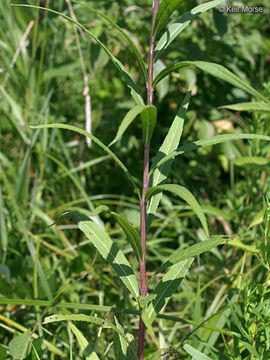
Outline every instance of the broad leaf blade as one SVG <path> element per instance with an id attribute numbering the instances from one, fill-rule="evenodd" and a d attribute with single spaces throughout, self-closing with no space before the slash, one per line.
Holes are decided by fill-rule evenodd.
<path id="1" fill-rule="evenodd" d="M 173 160 L 172 159 L 164 165 L 158 166 L 156 165 L 167 155 L 177 148 L 179 144 L 183 129 L 184 120 L 189 103 L 191 95 L 191 89 L 189 89 L 173 121 L 168 133 L 155 158 L 152 166 L 155 170 L 150 178 L 150 188 L 161 184 L 165 182 L 167 178 L 170 171 Z M 163 194 L 159 193 L 154 197 L 152 197 L 148 205 L 147 212 L 147 228 L 148 230 L 153 220 L 161 198 Z"/>
<path id="2" fill-rule="evenodd" d="M 111 265 L 118 275 L 124 284 L 128 289 L 133 296 L 137 299 L 139 295 L 139 288 L 137 280 L 135 275 L 128 261 L 123 253 L 112 240 L 105 231 L 101 229 L 98 225 L 89 219 L 88 217 L 77 212 L 72 212 L 65 215 L 71 217 L 78 223 L 78 228 L 84 233 L 87 238 L 91 240 L 93 244 L 106 261 Z"/>
<path id="3" fill-rule="evenodd" d="M 141 116 L 143 133 L 143 138 L 144 144 L 150 144 L 150 141 L 156 124 L 157 116 L 157 110 L 155 106 L 151 105 L 147 105 L 145 109 L 141 112 Z"/>
<path id="4" fill-rule="evenodd" d="M 164 27 L 168 22 L 172 14 L 176 8 L 182 1 L 183 0 L 163 0 L 160 5 L 156 18 L 154 29 L 154 37 L 157 39 L 158 36 Z"/>
<path id="5" fill-rule="evenodd" d="M 90 349 L 89 344 L 87 340 L 82 333 L 73 323 L 69 321 L 68 324 L 68 325 L 76 337 L 83 355 L 84 356 L 86 360 L 99 360 L 99 358 L 96 353 L 96 352 Z"/>
<path id="6" fill-rule="evenodd" d="M 188 259 L 184 261 L 172 266 L 162 279 L 155 289 L 154 293 L 157 294 L 156 298 L 151 302 L 142 316 L 143 320 L 147 322 L 149 320 L 150 324 L 154 321 L 160 311 L 168 302 L 180 284 L 183 279 L 186 275 L 194 259 Z"/>
<path id="7" fill-rule="evenodd" d="M 155 49 L 155 61 L 159 59 L 164 51 L 166 50 L 173 40 L 190 24 L 190 22 L 204 12 L 224 2 L 224 0 L 214 0 L 197 6 L 190 11 L 185 14 L 169 27 L 158 42 Z"/>
<path id="8" fill-rule="evenodd" d="M 173 158 L 182 154 L 188 151 L 192 151 L 202 147 L 215 145 L 232 141 L 247 139 L 253 140 L 258 139 L 256 140 L 261 140 L 270 141 L 270 136 L 255 134 L 245 134 L 242 133 L 238 134 L 231 134 L 219 135 L 212 137 L 203 139 L 189 143 L 177 149 L 161 159 L 150 171 L 149 176 L 157 169 L 168 162 Z"/>
<path id="9" fill-rule="evenodd" d="M 34 126 L 30 127 L 34 129 L 37 128 L 58 128 L 63 129 L 70 130 L 88 137 L 114 159 L 114 160 L 124 172 L 127 176 L 133 185 L 136 190 L 139 197 L 140 197 L 140 193 L 138 188 L 128 170 L 118 157 L 105 145 L 97 138 L 93 135 L 82 129 L 71 125 L 65 124 L 59 124 L 55 123 L 57 124 L 50 124 Z"/>
<path id="10" fill-rule="evenodd" d="M 270 112 L 270 105 L 265 103 L 255 102 L 248 102 L 246 103 L 240 103 L 236 104 L 226 105 L 220 107 L 221 109 L 224 108 L 236 111 L 258 112 Z"/>
<path id="11" fill-rule="evenodd" d="M 9 350 L 11 355 L 13 359 L 22 359 L 26 358 L 29 354 L 31 349 L 30 350 L 31 333 L 32 332 L 28 331 L 24 333 L 14 337 L 9 343 Z"/>
<path id="12" fill-rule="evenodd" d="M 165 184 L 167 185 L 161 185 L 151 188 L 147 191 L 146 197 L 147 199 L 154 195 L 163 191 L 167 191 L 172 193 L 183 199 L 183 200 L 189 204 L 192 209 L 199 219 L 207 236 L 209 236 L 209 234 L 207 222 L 204 214 L 199 204 L 195 198 L 190 191 L 186 189 L 186 188 L 179 185 L 169 184 Z"/>

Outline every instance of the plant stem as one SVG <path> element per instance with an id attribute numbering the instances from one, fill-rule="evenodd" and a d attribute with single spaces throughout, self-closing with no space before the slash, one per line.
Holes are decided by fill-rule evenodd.
<path id="1" fill-rule="evenodd" d="M 144 158 L 143 179 L 142 198 L 140 204 L 140 232 L 142 248 L 142 261 L 140 264 L 140 274 L 141 296 L 147 296 L 146 271 L 146 208 L 147 202 L 145 199 L 146 193 L 148 189 L 149 183 L 149 156 L 150 144 L 144 144 Z M 147 99 L 147 104 L 152 106 L 153 102 L 153 76 L 154 58 L 154 54 L 155 40 L 153 36 L 155 22 L 157 13 L 159 6 L 159 0 L 154 0 L 153 5 L 153 9 L 152 24 L 150 42 L 148 69 Z M 139 329 L 138 348 L 138 356 L 139 360 L 143 360 L 144 354 L 144 346 L 145 326 L 140 315 Z"/>

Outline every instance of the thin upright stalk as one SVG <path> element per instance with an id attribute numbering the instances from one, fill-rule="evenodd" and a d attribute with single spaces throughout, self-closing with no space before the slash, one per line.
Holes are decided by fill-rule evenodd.
<path id="1" fill-rule="evenodd" d="M 146 297 L 148 290 L 147 291 L 146 275 L 146 212 L 146 208 L 147 202 L 145 199 L 146 193 L 148 189 L 149 183 L 149 152 L 150 148 L 149 144 L 144 144 L 144 160 L 143 177 L 143 181 L 142 196 L 140 204 L 140 232 L 143 256 L 140 265 L 140 275 L 141 295 Z M 148 67 L 147 99 L 147 104 L 152 106 L 153 102 L 153 76 L 154 54 L 155 40 L 153 35 L 155 22 L 157 13 L 159 6 L 159 0 L 154 0 L 153 7 L 152 26 L 151 30 L 150 45 Z M 144 346 L 145 326 L 141 317 L 140 318 L 139 327 L 138 350 L 138 356 L 139 360 L 143 360 L 144 354 Z"/>

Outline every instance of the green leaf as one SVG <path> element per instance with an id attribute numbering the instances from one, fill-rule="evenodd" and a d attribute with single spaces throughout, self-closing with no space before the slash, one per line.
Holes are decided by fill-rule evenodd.
<path id="1" fill-rule="evenodd" d="M 151 176 L 154 171 L 162 165 L 169 161 L 176 156 L 182 155 L 184 153 L 188 151 L 194 150 L 202 147 L 215 145 L 231 141 L 247 139 L 253 140 L 258 139 L 256 140 L 261 140 L 270 141 L 270 136 L 255 134 L 245 134 L 231 134 L 219 135 L 212 137 L 203 139 L 189 143 L 168 154 L 168 155 L 162 158 L 155 165 L 150 171 L 149 176 Z"/>
<path id="2" fill-rule="evenodd" d="M 110 24 L 116 29 L 119 31 L 123 38 L 127 40 L 133 52 L 137 59 L 143 73 L 145 82 L 149 81 L 148 80 L 148 76 L 146 67 L 141 54 L 138 49 L 138 48 L 124 30 L 115 23 L 114 23 L 112 19 L 106 16 L 106 15 L 95 9 L 86 4 L 76 0 L 71 0 L 75 3 L 79 4 L 84 7 L 88 9 L 98 15 Z"/>
<path id="3" fill-rule="evenodd" d="M 199 360 L 212 360 L 211 358 L 197 350 L 195 348 L 188 344 L 185 344 L 183 347 L 186 352 L 194 358 L 192 359 Z"/>
<path id="4" fill-rule="evenodd" d="M 243 102 L 243 103 L 234 104 L 221 106 L 220 109 L 224 108 L 237 111 L 258 112 L 270 112 L 270 105 L 265 103 L 257 102 L 246 102 L 248 103 Z"/>
<path id="5" fill-rule="evenodd" d="M 104 211 L 105 211 L 112 215 L 118 223 L 126 235 L 128 240 L 128 241 L 132 247 L 133 251 L 139 262 L 141 262 L 142 258 L 142 249 L 140 237 L 138 233 L 130 223 L 124 218 L 120 215 L 112 211 L 108 207 L 104 205 L 99 205 L 91 215 L 95 216 L 99 214 Z"/>
<path id="6" fill-rule="evenodd" d="M 161 184 L 165 182 L 167 178 L 170 171 L 173 160 L 172 159 L 164 165 L 158 166 L 157 165 L 161 160 L 178 147 L 182 134 L 184 121 L 187 109 L 188 108 L 191 95 L 191 88 L 190 88 L 180 106 L 178 111 L 166 136 L 157 154 L 156 155 L 152 165 L 152 172 L 149 173 L 150 181 L 149 186 L 154 187 Z M 148 230 L 153 220 L 161 198 L 162 194 L 158 193 L 155 197 L 153 197 L 148 205 L 147 210 L 147 228 Z"/>
<path id="7" fill-rule="evenodd" d="M 88 341 L 86 339 L 79 329 L 71 322 L 68 322 L 68 325 L 76 337 L 83 355 L 83 357 L 87 360 L 99 360 L 99 358 L 96 353 L 96 352 L 90 349 Z"/>
<path id="8" fill-rule="evenodd" d="M 8 239 L 6 226 L 5 222 L 4 209 L 4 204 L 3 202 L 1 188 L 0 189 L 0 230 L 1 244 L 3 253 L 3 257 L 5 258 L 7 250 L 8 244 Z"/>
<path id="9" fill-rule="evenodd" d="M 145 131 L 144 129 L 147 125 L 147 119 L 150 118 L 150 124 L 149 124 L 152 131 L 153 132 L 155 126 L 156 120 L 156 109 L 154 106 L 146 105 L 137 105 L 131 109 L 126 115 L 122 121 L 119 127 L 116 135 L 114 139 L 109 145 L 110 146 L 112 145 L 120 139 L 128 127 L 135 118 L 140 114 L 141 114 L 142 121 L 143 127 L 143 131 Z M 155 119 L 154 117 L 155 114 Z"/>
<path id="10" fill-rule="evenodd" d="M 260 157 L 256 156 L 250 156 L 248 157 L 241 157 L 234 159 L 233 158 L 233 163 L 238 166 L 253 165 L 264 166 L 268 164 L 270 160 L 269 158 Z"/>
<path id="11" fill-rule="evenodd" d="M 201 4 L 189 11 L 180 18 L 173 24 L 169 26 L 169 27 L 158 42 L 155 49 L 155 61 L 159 59 L 164 51 L 165 51 L 174 39 L 190 24 L 190 22 L 204 12 L 224 2 L 224 0 L 216 0 Z M 166 13 L 163 19 L 167 18 Z"/>
<path id="12" fill-rule="evenodd" d="M 149 145 L 151 140 L 154 129 L 156 125 L 157 115 L 157 110 L 155 106 L 151 105 L 147 105 L 145 109 L 141 112 L 141 116 L 143 133 L 143 138 L 144 144 L 148 144 Z"/>
<path id="13" fill-rule="evenodd" d="M 181 282 L 186 275 L 194 259 L 188 259 L 184 261 L 172 266 L 162 279 L 155 289 L 154 293 L 157 294 L 156 298 L 152 301 L 150 303 L 146 310 L 142 315 L 143 321 L 150 322 L 150 325 L 154 321 L 160 311 L 168 302 L 172 296 L 179 286 Z"/>
<path id="14" fill-rule="evenodd" d="M 256 225 L 258 225 L 262 223 L 264 218 L 264 209 L 261 209 L 259 212 L 254 218 L 250 224 L 249 227 L 250 228 Z"/>
<path id="15" fill-rule="evenodd" d="M 11 355 L 14 359 L 23 359 L 27 357 L 30 353 L 31 348 L 30 347 L 31 332 L 29 331 L 14 337 L 9 343 L 9 351 Z"/>
<path id="16" fill-rule="evenodd" d="M 161 80 L 157 85 L 153 85 L 157 92 L 159 102 L 160 101 L 167 95 L 170 90 L 170 85 L 169 78 L 168 78 Z M 161 72 L 165 69 L 166 69 L 166 67 L 163 61 L 159 60 L 154 64 L 154 71 L 153 69 L 154 78 Z"/>
<path id="17" fill-rule="evenodd" d="M 184 201 L 188 203 L 194 212 L 198 217 L 200 221 L 207 236 L 209 236 L 209 234 L 207 222 L 204 214 L 199 204 L 195 198 L 190 191 L 183 187 L 179 185 L 169 184 L 165 185 L 159 185 L 155 187 L 149 189 L 146 194 L 146 199 L 148 199 L 157 193 L 164 191 L 162 190 L 167 191 L 172 193 L 183 199 Z"/>
<path id="18" fill-rule="evenodd" d="M 208 251 L 213 248 L 219 245 L 226 243 L 226 239 L 222 237 L 218 236 L 215 236 L 209 240 L 206 240 L 201 242 L 197 244 L 192 245 L 185 249 L 180 249 L 175 251 L 173 255 L 168 258 L 158 269 L 155 273 L 154 276 L 162 272 L 167 268 L 172 265 L 184 260 L 188 258 L 195 257 L 203 253 Z"/>
<path id="19" fill-rule="evenodd" d="M 252 87 L 245 81 L 226 68 L 219 64 L 209 62 L 201 61 L 184 61 L 175 64 L 167 68 L 160 72 L 154 80 L 153 84 L 155 85 L 167 76 L 173 72 L 183 67 L 190 66 L 194 66 L 199 69 L 234 86 L 255 97 L 267 101 L 267 99 Z M 219 108 L 226 108 L 234 110 L 251 111 L 270 111 L 270 105 L 263 103 L 246 103 L 231 105 L 222 106 Z"/>
<path id="20" fill-rule="evenodd" d="M 163 0 L 160 5 L 159 8 L 156 18 L 154 29 L 154 37 L 157 39 L 158 36 L 168 22 L 173 12 L 180 3 L 183 0 Z"/>
<path id="21" fill-rule="evenodd" d="M 131 94 L 133 97 L 136 103 L 139 104 L 143 105 L 145 103 L 144 102 L 138 90 L 136 85 L 133 80 L 131 76 L 128 72 L 125 67 L 109 50 L 98 38 L 85 27 L 81 24 L 75 20 L 66 15 L 63 14 L 57 11 L 47 8 L 33 5 L 25 4 L 13 4 L 13 6 L 28 7 L 47 11 L 53 13 L 62 17 L 75 24 L 88 34 L 91 38 L 95 40 L 100 47 L 105 51 L 115 66 L 120 72 L 124 78 L 127 84 L 131 89 Z"/>
<path id="22" fill-rule="evenodd" d="M 60 124 L 54 123 L 56 124 L 50 124 L 34 126 L 29 126 L 34 129 L 39 128 L 56 128 L 70 130 L 88 137 L 108 154 L 113 158 L 113 159 L 125 173 L 133 185 L 140 199 L 140 192 L 131 175 L 128 170 L 118 157 L 105 145 L 97 138 L 93 135 L 82 129 L 71 125 L 65 124 Z"/>
<path id="23" fill-rule="evenodd" d="M 77 212 L 73 212 L 62 215 L 68 217 L 72 217 L 78 224 L 78 228 L 84 233 L 87 238 L 91 240 L 93 244 L 106 261 L 111 265 L 130 292 L 133 296 L 137 299 L 139 295 L 139 288 L 137 280 L 135 275 L 128 261 L 123 253 L 112 240 L 104 230 L 103 230 L 95 223 L 86 216 Z"/>
<path id="24" fill-rule="evenodd" d="M 118 333 L 116 336 L 116 344 L 114 344 L 115 350 L 115 358 L 121 360 L 135 360 L 138 358 L 134 355 L 136 354 L 136 349 L 133 345 L 134 337 L 130 333 L 126 334 L 126 338 L 127 337 L 129 341 L 125 339 Z M 114 316 L 116 327 L 119 331 L 120 333 L 124 333 L 124 330 L 122 326 L 119 322 L 117 318 Z"/>

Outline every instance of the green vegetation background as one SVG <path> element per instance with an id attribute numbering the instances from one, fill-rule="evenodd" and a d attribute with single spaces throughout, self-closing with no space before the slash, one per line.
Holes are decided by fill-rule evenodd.
<path id="1" fill-rule="evenodd" d="M 85 128 L 85 104 L 83 75 L 73 25 L 58 16 L 31 9 L 10 7 L 8 0 L 1 0 L 0 5 L 0 169 L 0 298 L 38 299 L 58 302 L 114 306 L 123 309 L 132 307 L 132 302 L 112 271 L 83 236 L 70 223 L 49 227 L 62 212 L 106 204 L 123 215 L 139 229 L 139 207 L 132 189 L 113 162 L 93 143 L 89 149 L 84 138 L 56 129 L 33 131 L 28 125 L 61 122 Z M 269 316 L 268 312 L 269 250 L 268 242 L 269 145 L 258 141 L 239 141 L 195 151 L 175 159 L 168 182 L 185 186 L 197 197 L 207 216 L 211 234 L 238 235 L 239 242 L 233 246 L 226 245 L 203 255 L 195 261 L 191 271 L 164 311 L 192 323 L 160 320 L 158 332 L 160 348 L 172 346 L 178 349 L 179 358 L 188 358 L 182 347 L 183 340 L 216 359 L 269 359 Z M 269 0 L 260 1 L 249 1 L 249 6 L 264 6 L 263 14 L 229 14 L 211 10 L 194 20 L 174 43 L 166 57 L 166 64 L 187 60 L 200 60 L 221 63 L 270 98 L 270 53 Z M 184 128 L 181 144 L 217 134 L 243 132 L 270 135 L 269 113 L 253 113 L 222 110 L 219 106 L 252 100 L 244 92 L 206 74 L 187 67 L 165 79 L 155 91 L 155 103 L 159 111 L 158 122 L 152 141 L 150 156 L 154 156 L 166 135 L 172 119 L 191 81 L 195 84 Z M 92 116 L 92 132 L 107 145 L 112 141 L 124 116 L 134 103 L 122 80 L 102 50 L 86 35 L 80 34 L 80 42 L 89 82 Z M 148 272 L 149 279 L 157 266 L 176 250 L 204 240 L 200 225 L 188 207 L 181 202 L 164 195 L 159 211 L 148 236 Z M 9 341 L 24 328 L 33 330 L 49 342 L 54 343 L 68 356 L 72 342 L 74 357 L 78 358 L 79 351 L 64 324 L 41 327 L 42 317 L 60 311 L 77 313 L 77 309 L 46 308 L 40 307 L 14 305 L 0 305 L 0 359 L 6 359 Z M 87 3 L 109 16 L 130 34 L 142 52 L 147 56 L 151 19 L 151 0 L 142 0 L 134 4 L 132 0 L 101 1 L 87 1 Z M 127 43 L 119 39 L 118 34 L 93 14 L 73 3 L 73 8 L 79 21 L 94 32 L 127 67 L 142 90 L 146 88 Z M 125 164 L 140 186 L 142 177 L 143 148 L 140 122 L 136 120 L 113 150 Z M 104 330 L 97 338 L 97 328 L 80 323 L 80 328 L 93 348 L 98 338 L 98 351 L 102 359 L 113 359 L 112 348 L 108 347 L 113 339 L 112 332 Z M 131 261 L 137 262 L 118 225 L 104 214 L 102 219 L 110 236 L 117 241 Z M 136 335 L 137 318 L 127 314 L 117 314 L 125 328 Z M 39 2 L 68 15 L 68 7 L 64 0 Z M 14 66 L 9 66 L 31 19 L 35 22 L 23 44 Z M 174 15 L 175 19 L 199 3 L 195 1 L 183 1 Z M 37 261 L 31 257 L 31 248 L 37 248 L 44 278 L 37 277 Z M 51 356 L 48 347 L 42 348 L 37 342 L 38 356 Z M 155 349 L 154 344 L 146 346 L 149 354 Z M 28 357 L 36 358 L 33 349 Z M 36 1 L 26 3 L 38 5 Z"/>

